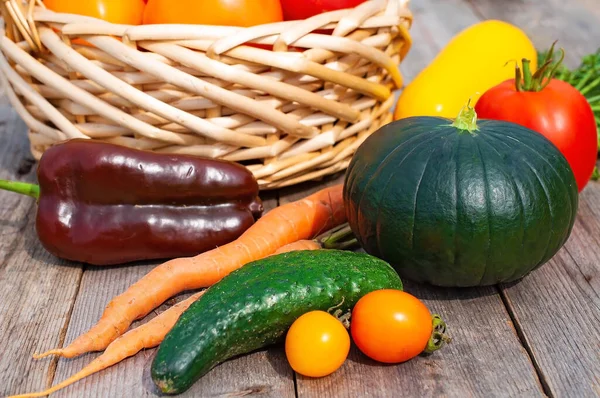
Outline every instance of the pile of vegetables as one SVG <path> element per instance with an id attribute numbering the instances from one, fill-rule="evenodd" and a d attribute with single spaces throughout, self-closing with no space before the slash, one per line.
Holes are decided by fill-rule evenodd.
<path id="1" fill-rule="evenodd" d="M 438 316 L 432 316 L 416 298 L 405 295 L 394 296 L 392 291 L 400 291 L 404 287 L 396 271 L 386 262 L 370 255 L 337 250 L 324 250 L 313 241 L 305 241 L 323 231 L 343 224 L 345 218 L 341 184 L 320 191 L 306 198 L 278 207 L 265 215 L 233 242 L 191 258 L 178 258 L 162 264 L 109 303 L 97 324 L 63 349 L 52 350 L 34 357 L 54 355 L 70 358 L 94 351 L 106 351 L 79 373 L 46 391 L 22 396 L 42 396 L 54 392 L 137 353 L 142 349 L 160 345 L 152 367 L 153 380 L 163 392 L 178 393 L 187 389 L 200 377 L 222 361 L 286 339 L 286 352 L 293 367 L 310 375 L 315 357 L 301 354 L 311 341 L 306 334 L 296 332 L 307 324 L 315 331 L 328 322 L 313 324 L 310 314 L 300 320 L 302 315 L 317 311 L 335 310 L 336 322 L 343 322 L 354 309 L 357 325 L 352 336 L 365 354 L 383 362 L 403 362 L 421 353 L 436 351 L 447 341 L 444 324 Z M 386 320 L 379 317 L 378 322 L 387 322 L 391 327 L 378 329 L 384 338 L 391 339 L 392 326 L 406 334 L 407 339 L 394 339 L 398 356 L 381 358 L 382 347 L 373 346 L 369 341 L 376 330 L 365 326 L 376 305 L 382 315 L 382 307 L 375 298 L 372 304 L 357 305 L 368 293 L 382 291 L 392 294 Z M 132 322 L 143 317 L 169 298 L 183 291 L 209 287 L 207 291 L 199 292 L 156 317 L 150 322 L 127 332 Z M 331 362 L 322 374 L 328 374 L 340 367 L 347 354 L 347 344 L 334 340 L 338 360 Z M 401 311 L 405 316 L 393 316 Z"/>
<path id="2" fill-rule="evenodd" d="M 165 394 L 180 394 L 224 360 L 274 344 L 283 344 L 290 367 L 304 376 L 324 378 L 346 362 L 352 340 L 363 355 L 382 363 L 400 363 L 437 350 L 449 341 L 444 321 L 415 296 L 403 291 L 402 279 L 453 287 L 481 286 L 519 280 L 551 259 L 570 237 L 578 207 L 579 193 L 589 181 L 598 151 L 597 58 L 587 59 L 577 71 L 565 71 L 551 49 L 538 68 L 535 48 L 525 34 L 511 24 L 489 20 L 463 31 L 401 94 L 393 121 L 372 134 L 358 149 L 346 173 L 344 183 L 323 189 L 302 199 L 278 207 L 263 215 L 255 179 L 243 167 L 224 161 L 152 154 L 103 144 L 70 141 L 44 153 L 38 171 L 40 186 L 2 181 L 0 186 L 39 198 L 38 233 L 46 249 L 61 257 L 103 265 L 149 258 L 169 258 L 108 303 L 99 322 L 68 345 L 34 356 L 40 358 L 52 355 L 69 358 L 95 351 L 105 351 L 79 373 L 46 391 L 23 396 L 45 396 L 146 349 L 159 346 L 151 367 L 153 383 Z M 150 23 L 220 23 L 244 26 L 278 20 L 304 18 L 326 10 L 355 6 L 362 1 L 260 1 L 262 13 L 245 12 L 243 7 L 258 7 L 253 1 L 170 2 L 153 0 L 139 6 Z M 130 325 L 184 290 L 194 294 L 143 325 L 129 331 Z M 58 4 L 92 8 L 78 12 L 90 12 L 97 2 L 46 1 L 46 6 L 60 8 Z M 90 232 L 84 224 L 91 219 L 98 231 Z M 134 17 L 114 11 L 124 19 L 141 17 L 137 7 Z M 366 254 L 344 250 L 360 245 Z M 477 60 L 469 56 L 476 50 L 484 52 Z"/>

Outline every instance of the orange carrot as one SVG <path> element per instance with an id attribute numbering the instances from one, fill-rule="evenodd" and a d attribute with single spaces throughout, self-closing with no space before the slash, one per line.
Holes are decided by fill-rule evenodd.
<path id="1" fill-rule="evenodd" d="M 313 240 L 299 240 L 299 241 L 288 244 L 282 247 L 275 252 L 274 255 L 295 251 L 308 250 L 317 250 L 322 248 L 320 244 Z"/>
<path id="2" fill-rule="evenodd" d="M 105 352 L 80 371 L 66 380 L 42 392 L 12 396 L 7 398 L 42 397 L 48 395 L 66 387 L 86 377 L 116 364 L 123 360 L 136 354 L 143 349 L 156 347 L 160 344 L 166 335 L 170 331 L 184 311 L 203 294 L 204 290 L 177 304 L 158 315 L 149 322 L 127 332 L 109 344 Z M 300 250 L 317 250 L 322 247 L 314 240 L 301 240 L 286 245 L 277 250 L 273 255 Z"/>
<path id="3" fill-rule="evenodd" d="M 166 335 L 173 327 L 180 316 L 190 305 L 203 295 L 204 291 L 192 295 L 187 299 L 178 303 L 160 314 L 148 322 L 124 334 L 109 344 L 105 352 L 80 371 L 74 375 L 60 383 L 42 392 L 19 395 L 13 396 L 8 398 L 41 397 L 48 395 L 68 386 L 92 374 L 96 373 L 113 365 L 129 357 L 134 355 L 143 349 L 156 347 L 160 344 Z"/>
<path id="4" fill-rule="evenodd" d="M 317 192 L 303 199 L 280 206 L 267 213 L 235 241 L 194 257 L 170 260 L 157 267 L 108 304 L 99 322 L 65 348 L 52 350 L 34 357 L 39 358 L 53 354 L 70 358 L 87 352 L 103 350 L 113 341 L 127 330 L 134 320 L 142 318 L 169 298 L 181 292 L 210 286 L 243 265 L 275 253 L 281 247 L 300 240 L 313 238 L 320 233 L 343 223 L 345 219 L 341 184 Z"/>

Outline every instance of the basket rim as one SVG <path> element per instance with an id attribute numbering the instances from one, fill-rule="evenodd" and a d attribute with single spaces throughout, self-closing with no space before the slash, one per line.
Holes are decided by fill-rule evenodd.
<path id="1" fill-rule="evenodd" d="M 45 6 L 42 0 L 28 0 L 27 5 L 22 4 L 27 0 L 2 0 L 2 18 L 6 24 L 13 25 L 34 51 L 42 51 L 43 47 L 40 41 L 36 23 L 43 22 L 56 22 L 64 24 L 60 32 L 67 35 L 74 34 L 84 27 L 88 28 L 101 26 L 108 30 L 111 35 L 118 36 L 130 41 L 135 41 L 142 37 L 144 32 L 151 32 L 156 30 L 167 31 L 172 35 L 175 31 L 182 31 L 181 37 L 171 36 L 168 40 L 174 40 L 189 36 L 190 32 L 201 30 L 226 31 L 228 35 L 232 36 L 241 32 L 248 32 L 248 36 L 262 37 L 272 35 L 279 35 L 274 46 L 274 51 L 286 51 L 288 46 L 307 33 L 317 29 L 333 29 L 331 36 L 340 37 L 359 26 L 355 23 L 347 23 L 349 14 L 355 19 L 359 16 L 361 24 L 372 18 L 371 15 L 386 9 L 388 3 L 393 2 L 402 13 L 395 16 L 389 15 L 388 17 L 397 19 L 397 25 L 404 19 L 407 31 L 412 26 L 413 15 L 408 5 L 411 0 L 368 0 L 354 7 L 321 13 L 306 19 L 281 21 L 246 27 L 222 25 L 192 24 L 146 24 L 134 25 L 113 23 L 95 17 L 77 14 L 52 11 Z M 227 46 L 228 49 L 245 42 L 251 41 L 240 37 L 237 43 Z M 3 35 L 10 34 L 6 26 L 2 30 Z M 219 54 L 227 50 L 219 49 L 215 54 Z M 361 14 L 370 16 L 365 18 L 360 18 Z"/>

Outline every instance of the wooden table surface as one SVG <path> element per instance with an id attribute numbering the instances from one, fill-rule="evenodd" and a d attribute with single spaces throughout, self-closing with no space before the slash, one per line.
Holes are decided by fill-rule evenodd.
<path id="1" fill-rule="evenodd" d="M 431 310 L 442 315 L 449 325 L 452 343 L 433 356 L 417 358 L 399 366 L 382 366 L 368 360 L 354 349 L 344 367 L 330 377 L 311 381 L 294 373 L 287 364 L 281 347 L 275 347 L 223 363 L 199 381 L 183 396 L 348 397 L 537 397 L 600 397 L 600 183 L 591 183 L 582 194 L 576 224 L 568 243 L 550 262 L 517 284 L 471 289 L 442 289 L 406 283 L 406 290 L 423 299 Z M 39 244 L 34 228 L 36 208 L 34 199 L 0 191 L 0 395 L 41 390 L 64 379 L 98 356 L 91 353 L 75 359 L 32 359 L 31 354 L 67 344 L 97 321 L 109 300 L 145 274 L 158 263 L 108 268 L 95 268 L 60 260 L 48 254 Z M 516 24 L 528 33 L 539 48 L 547 48 L 556 38 L 567 51 L 567 63 L 574 67 L 580 57 L 595 50 L 600 44 L 600 0 L 413 0 L 411 4 L 416 19 L 412 30 L 414 46 L 401 68 L 407 80 L 415 76 L 458 31 L 482 19 L 502 19 Z M 126 397 L 157 396 L 148 372 L 155 350 L 147 350 L 107 370 L 83 380 L 55 395 L 62 397 Z M 35 166 L 29 154 L 24 124 L 4 100 L 0 99 L 0 178 L 35 181 Z M 340 180 L 340 175 L 319 183 L 312 183 L 264 195 L 268 208 L 287 202 Z"/>

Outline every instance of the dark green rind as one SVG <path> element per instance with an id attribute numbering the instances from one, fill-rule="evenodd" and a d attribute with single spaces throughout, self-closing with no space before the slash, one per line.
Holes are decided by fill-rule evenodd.
<path id="1" fill-rule="evenodd" d="M 391 262 L 402 277 L 441 286 L 481 286 L 517 280 L 549 260 L 563 245 L 571 233 L 578 204 L 577 186 L 568 162 L 553 144 L 540 134 L 515 124 L 485 120 L 478 121 L 479 130 L 474 134 L 457 130 L 448 119 L 429 117 L 414 117 L 388 124 L 366 140 L 356 153 L 346 175 L 344 195 L 349 223 L 366 252 Z"/>
<path id="2" fill-rule="evenodd" d="M 371 291 L 388 288 L 401 290 L 403 286 L 399 276 L 390 265 L 383 261 L 368 254 L 331 250 L 293 252 L 274 256 L 251 263 L 232 273 L 213 286 L 183 314 L 159 347 L 151 369 L 153 381 L 163 393 L 176 394 L 187 390 L 191 385 L 215 366 L 232 357 L 250 352 L 275 343 L 281 340 L 293 322 L 301 315 L 312 310 L 327 310 L 341 303 L 339 307 L 344 313 L 350 311 L 360 298 Z"/>

